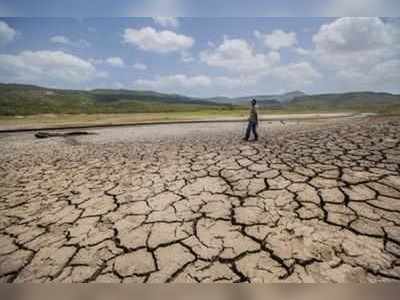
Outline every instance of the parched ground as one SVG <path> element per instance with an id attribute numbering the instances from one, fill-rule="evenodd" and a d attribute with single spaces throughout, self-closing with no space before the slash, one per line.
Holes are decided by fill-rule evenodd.
<path id="1" fill-rule="evenodd" d="M 236 123 L 169 125 L 97 129 L 97 135 L 35 140 L 32 133 L 0 134 L 0 282 L 44 282 L 48 281 L 81 282 L 368 282 L 400 280 L 400 119 L 370 118 L 346 118 L 334 120 L 262 124 L 260 142 L 248 143 L 241 141 L 244 124 Z"/>

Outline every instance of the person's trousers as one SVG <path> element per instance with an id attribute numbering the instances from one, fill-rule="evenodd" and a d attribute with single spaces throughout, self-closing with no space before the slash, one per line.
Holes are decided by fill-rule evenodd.
<path id="1" fill-rule="evenodd" d="M 245 138 L 247 141 L 250 137 L 251 132 L 253 133 L 255 140 L 258 140 L 257 127 L 257 122 L 251 121 L 249 121 L 248 126 L 246 132 Z"/>

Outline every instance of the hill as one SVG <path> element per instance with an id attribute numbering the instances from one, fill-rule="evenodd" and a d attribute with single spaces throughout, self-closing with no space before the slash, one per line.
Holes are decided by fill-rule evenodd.
<path id="1" fill-rule="evenodd" d="M 239 105 L 248 104 L 251 99 L 257 99 L 258 103 L 264 106 L 276 106 L 280 103 L 285 103 L 289 102 L 298 97 L 305 96 L 306 94 L 300 91 L 291 92 L 277 95 L 252 95 L 241 97 L 234 98 L 224 97 L 218 97 L 210 98 L 206 99 L 206 100 L 218 103 L 223 103 L 234 104 Z"/>
<path id="2" fill-rule="evenodd" d="M 126 113 L 198 111 L 243 109 L 248 106 L 249 100 L 253 98 L 258 99 L 258 104 L 261 109 L 298 112 L 313 111 L 353 111 L 387 113 L 400 113 L 400 96 L 387 93 L 361 92 L 330 94 L 307 95 L 302 92 L 297 91 L 280 95 L 261 95 L 233 98 L 223 97 L 205 98 L 194 98 L 176 94 L 168 94 L 151 91 L 146 91 L 99 89 L 89 91 L 79 90 L 65 90 L 48 88 L 31 85 L 9 84 L 0 84 L 0 115 L 26 115 L 50 113 L 76 114 L 81 113 L 89 114 L 98 113 Z"/>
<path id="3" fill-rule="evenodd" d="M 351 92 L 353 93 L 333 94 L 307 95 L 306 96 L 298 97 L 286 104 L 288 108 L 295 110 L 349 110 L 369 112 L 379 112 L 383 113 L 390 112 L 393 110 L 400 111 L 400 95 L 395 95 L 387 93 L 363 92 Z"/>
<path id="4" fill-rule="evenodd" d="M 189 111 L 208 109 L 232 109 L 232 105 L 223 105 L 208 101 L 174 94 L 164 94 L 155 92 L 147 91 L 113 90 L 100 89 L 91 91 L 51 89 L 32 85 L 4 84 L 0 84 L 0 115 L 24 115 L 46 113 L 129 113 L 152 112 Z"/>

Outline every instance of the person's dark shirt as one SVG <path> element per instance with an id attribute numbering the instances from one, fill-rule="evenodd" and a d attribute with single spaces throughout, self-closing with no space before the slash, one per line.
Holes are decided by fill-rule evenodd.
<path id="1" fill-rule="evenodd" d="M 255 106 L 253 105 L 250 110 L 249 121 L 253 122 L 258 123 L 258 116 L 257 111 Z"/>

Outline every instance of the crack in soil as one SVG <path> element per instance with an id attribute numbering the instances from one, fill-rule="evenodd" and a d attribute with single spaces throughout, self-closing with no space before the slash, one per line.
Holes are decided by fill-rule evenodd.
<path id="1" fill-rule="evenodd" d="M 372 282 L 400 280 L 400 119 L 372 117 L 365 119 L 330 120 L 315 122 L 293 122 L 270 128 L 260 128 L 261 141 L 254 143 L 243 143 L 237 133 L 238 125 L 219 125 L 213 128 L 213 134 L 192 131 L 179 135 L 180 127 L 167 127 L 179 131 L 174 135 L 145 136 L 136 140 L 107 138 L 107 130 L 102 134 L 78 138 L 72 146 L 56 140 L 21 141 L 11 136 L 4 137 L 0 146 L 0 276 L 2 282 L 39 282 L 54 281 L 77 282 L 115 281 L 120 282 Z"/>

